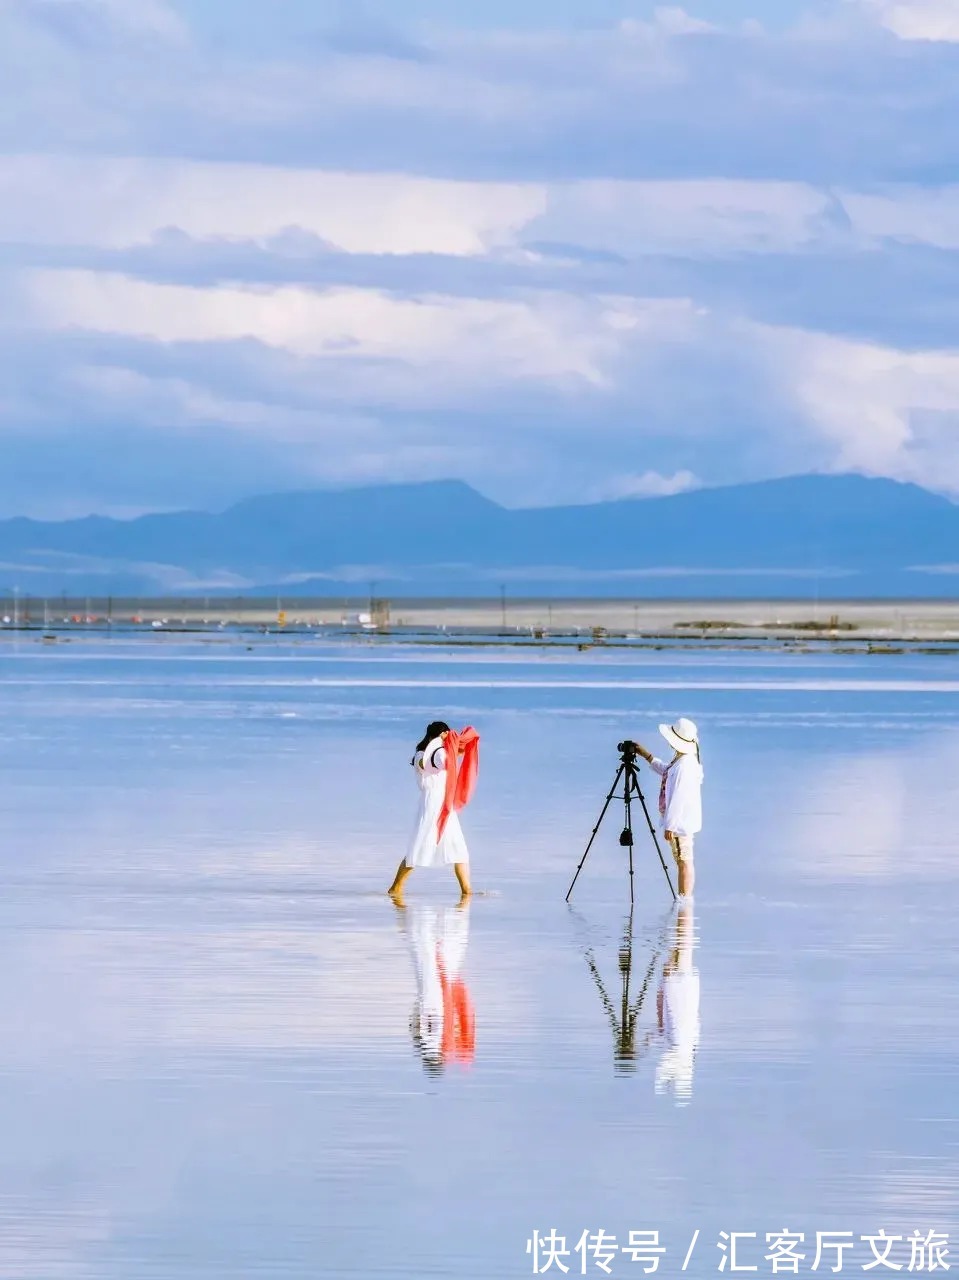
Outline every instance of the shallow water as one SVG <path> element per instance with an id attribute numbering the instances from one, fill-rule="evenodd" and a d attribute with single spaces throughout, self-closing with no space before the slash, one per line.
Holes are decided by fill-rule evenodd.
<path id="1" fill-rule="evenodd" d="M 532 1234 L 565 1236 L 569 1274 L 643 1275 L 649 1265 L 622 1252 L 631 1231 L 658 1232 L 662 1275 L 687 1274 L 718 1273 L 724 1233 L 741 1233 L 736 1262 L 773 1275 L 771 1234 L 804 1233 L 798 1273 L 814 1271 L 818 1232 L 849 1231 L 842 1270 L 861 1272 L 875 1257 L 865 1235 L 957 1232 L 957 955 L 954 938 L 959 821 L 954 800 L 959 753 L 959 665 L 945 657 L 714 653 L 509 653 L 233 640 L 216 644 L 146 639 L 50 647 L 9 642 L 0 649 L 4 734 L 0 742 L 0 803 L 5 841 L 0 898 L 0 988 L 7 1032 L 0 1047 L 0 1275 L 15 1277 L 462 1277 L 489 1280 L 534 1274 L 550 1254 L 526 1252 Z M 695 908 L 677 915 L 650 835 L 637 824 L 633 916 L 618 802 L 604 822 L 567 907 L 565 895 L 617 769 L 616 742 L 627 734 L 655 746 L 657 723 L 685 713 L 701 724 L 706 777 Z M 464 816 L 478 897 L 458 912 L 452 874 L 416 872 L 402 912 L 384 896 L 415 814 L 408 760 L 424 722 L 434 716 L 477 726 L 483 737 L 480 788 Z M 699 1030 L 695 1055 L 660 1032 L 657 1005 L 664 965 L 680 958 L 699 976 L 670 989 L 674 1017 Z M 436 946 L 458 986 L 461 1035 L 450 1035 L 435 966 Z M 620 1246 L 607 1265 L 576 1243 L 603 1230 Z M 640 779 L 653 812 L 656 780 L 644 769 Z M 815 1268 L 831 1273 L 838 1254 L 828 1250 Z M 909 1269 L 905 1243 L 889 1256 Z"/>

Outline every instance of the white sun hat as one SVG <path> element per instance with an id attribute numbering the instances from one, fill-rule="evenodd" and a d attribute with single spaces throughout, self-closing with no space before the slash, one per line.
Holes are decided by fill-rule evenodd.
<path id="1" fill-rule="evenodd" d="M 672 725 L 661 724 L 658 729 L 668 743 L 677 751 L 684 754 L 697 751 L 698 745 L 698 730 L 696 724 L 688 718 L 681 718 Z"/>

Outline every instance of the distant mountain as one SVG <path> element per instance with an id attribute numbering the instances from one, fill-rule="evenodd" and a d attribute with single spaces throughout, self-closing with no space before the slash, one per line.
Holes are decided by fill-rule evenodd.
<path id="1" fill-rule="evenodd" d="M 848 475 L 807 475 L 667 496 L 564 507 L 509 510 L 455 481 L 269 495 L 245 500 L 220 513 L 180 512 L 119 521 L 101 516 L 55 523 L 17 518 L 0 522 L 0 593 L 93 595 L 278 593 L 286 595 L 499 595 L 596 595 L 628 597 L 944 597 L 959 590 L 959 505 L 912 485 Z"/>

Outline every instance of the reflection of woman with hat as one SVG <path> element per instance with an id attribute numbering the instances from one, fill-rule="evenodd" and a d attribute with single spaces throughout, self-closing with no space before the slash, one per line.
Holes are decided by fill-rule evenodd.
<path id="1" fill-rule="evenodd" d="M 691 907 L 687 904 L 677 910 L 674 948 L 663 970 L 661 987 L 657 999 L 659 1026 L 665 1037 L 665 1048 L 657 1067 L 655 1085 L 657 1094 L 672 1090 L 677 1106 L 684 1106 L 691 1100 L 695 1060 L 699 1045 L 700 1031 L 700 976 L 693 962 L 694 926 Z"/>
<path id="2" fill-rule="evenodd" d="M 660 732 L 676 753 L 668 764 L 654 756 L 638 743 L 634 744 L 638 752 L 662 778 L 659 801 L 659 809 L 665 836 L 671 847 L 678 866 L 679 894 L 685 897 L 692 897 L 694 881 L 693 843 L 702 826 L 701 791 L 703 776 L 697 727 L 690 719 L 681 718 L 671 725 L 659 725 Z"/>

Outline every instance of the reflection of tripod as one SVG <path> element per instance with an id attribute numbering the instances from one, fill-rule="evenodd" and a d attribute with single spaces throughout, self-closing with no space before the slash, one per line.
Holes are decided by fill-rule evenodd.
<path id="1" fill-rule="evenodd" d="M 633 879 L 634 873 L 632 852 L 633 842 L 631 803 L 633 793 L 637 796 L 641 805 L 674 901 L 676 896 L 646 803 L 639 785 L 636 763 L 636 750 L 634 744 L 628 741 L 619 743 L 617 748 L 621 755 L 621 761 L 612 786 L 566 896 L 567 903 L 610 803 L 615 796 L 621 777 L 625 777 L 625 786 L 623 798 L 625 803 L 625 823 L 619 839 L 620 845 L 629 849 L 630 901 L 634 902 Z"/>
<path id="2" fill-rule="evenodd" d="M 628 1072 L 634 1067 L 638 1057 L 647 1051 L 653 1038 L 653 1033 L 647 1034 L 642 1045 L 638 1047 L 636 1041 L 637 1024 L 650 983 L 660 956 L 660 950 L 654 951 L 637 998 L 634 1003 L 630 1003 L 630 986 L 632 971 L 632 913 L 630 913 L 624 933 L 623 943 L 619 952 L 619 967 L 622 980 L 621 1009 L 618 1017 L 613 1002 L 607 993 L 591 950 L 586 951 L 586 961 L 598 989 L 601 1001 L 609 1019 L 614 1039 L 614 1061 L 618 1072 Z"/>

